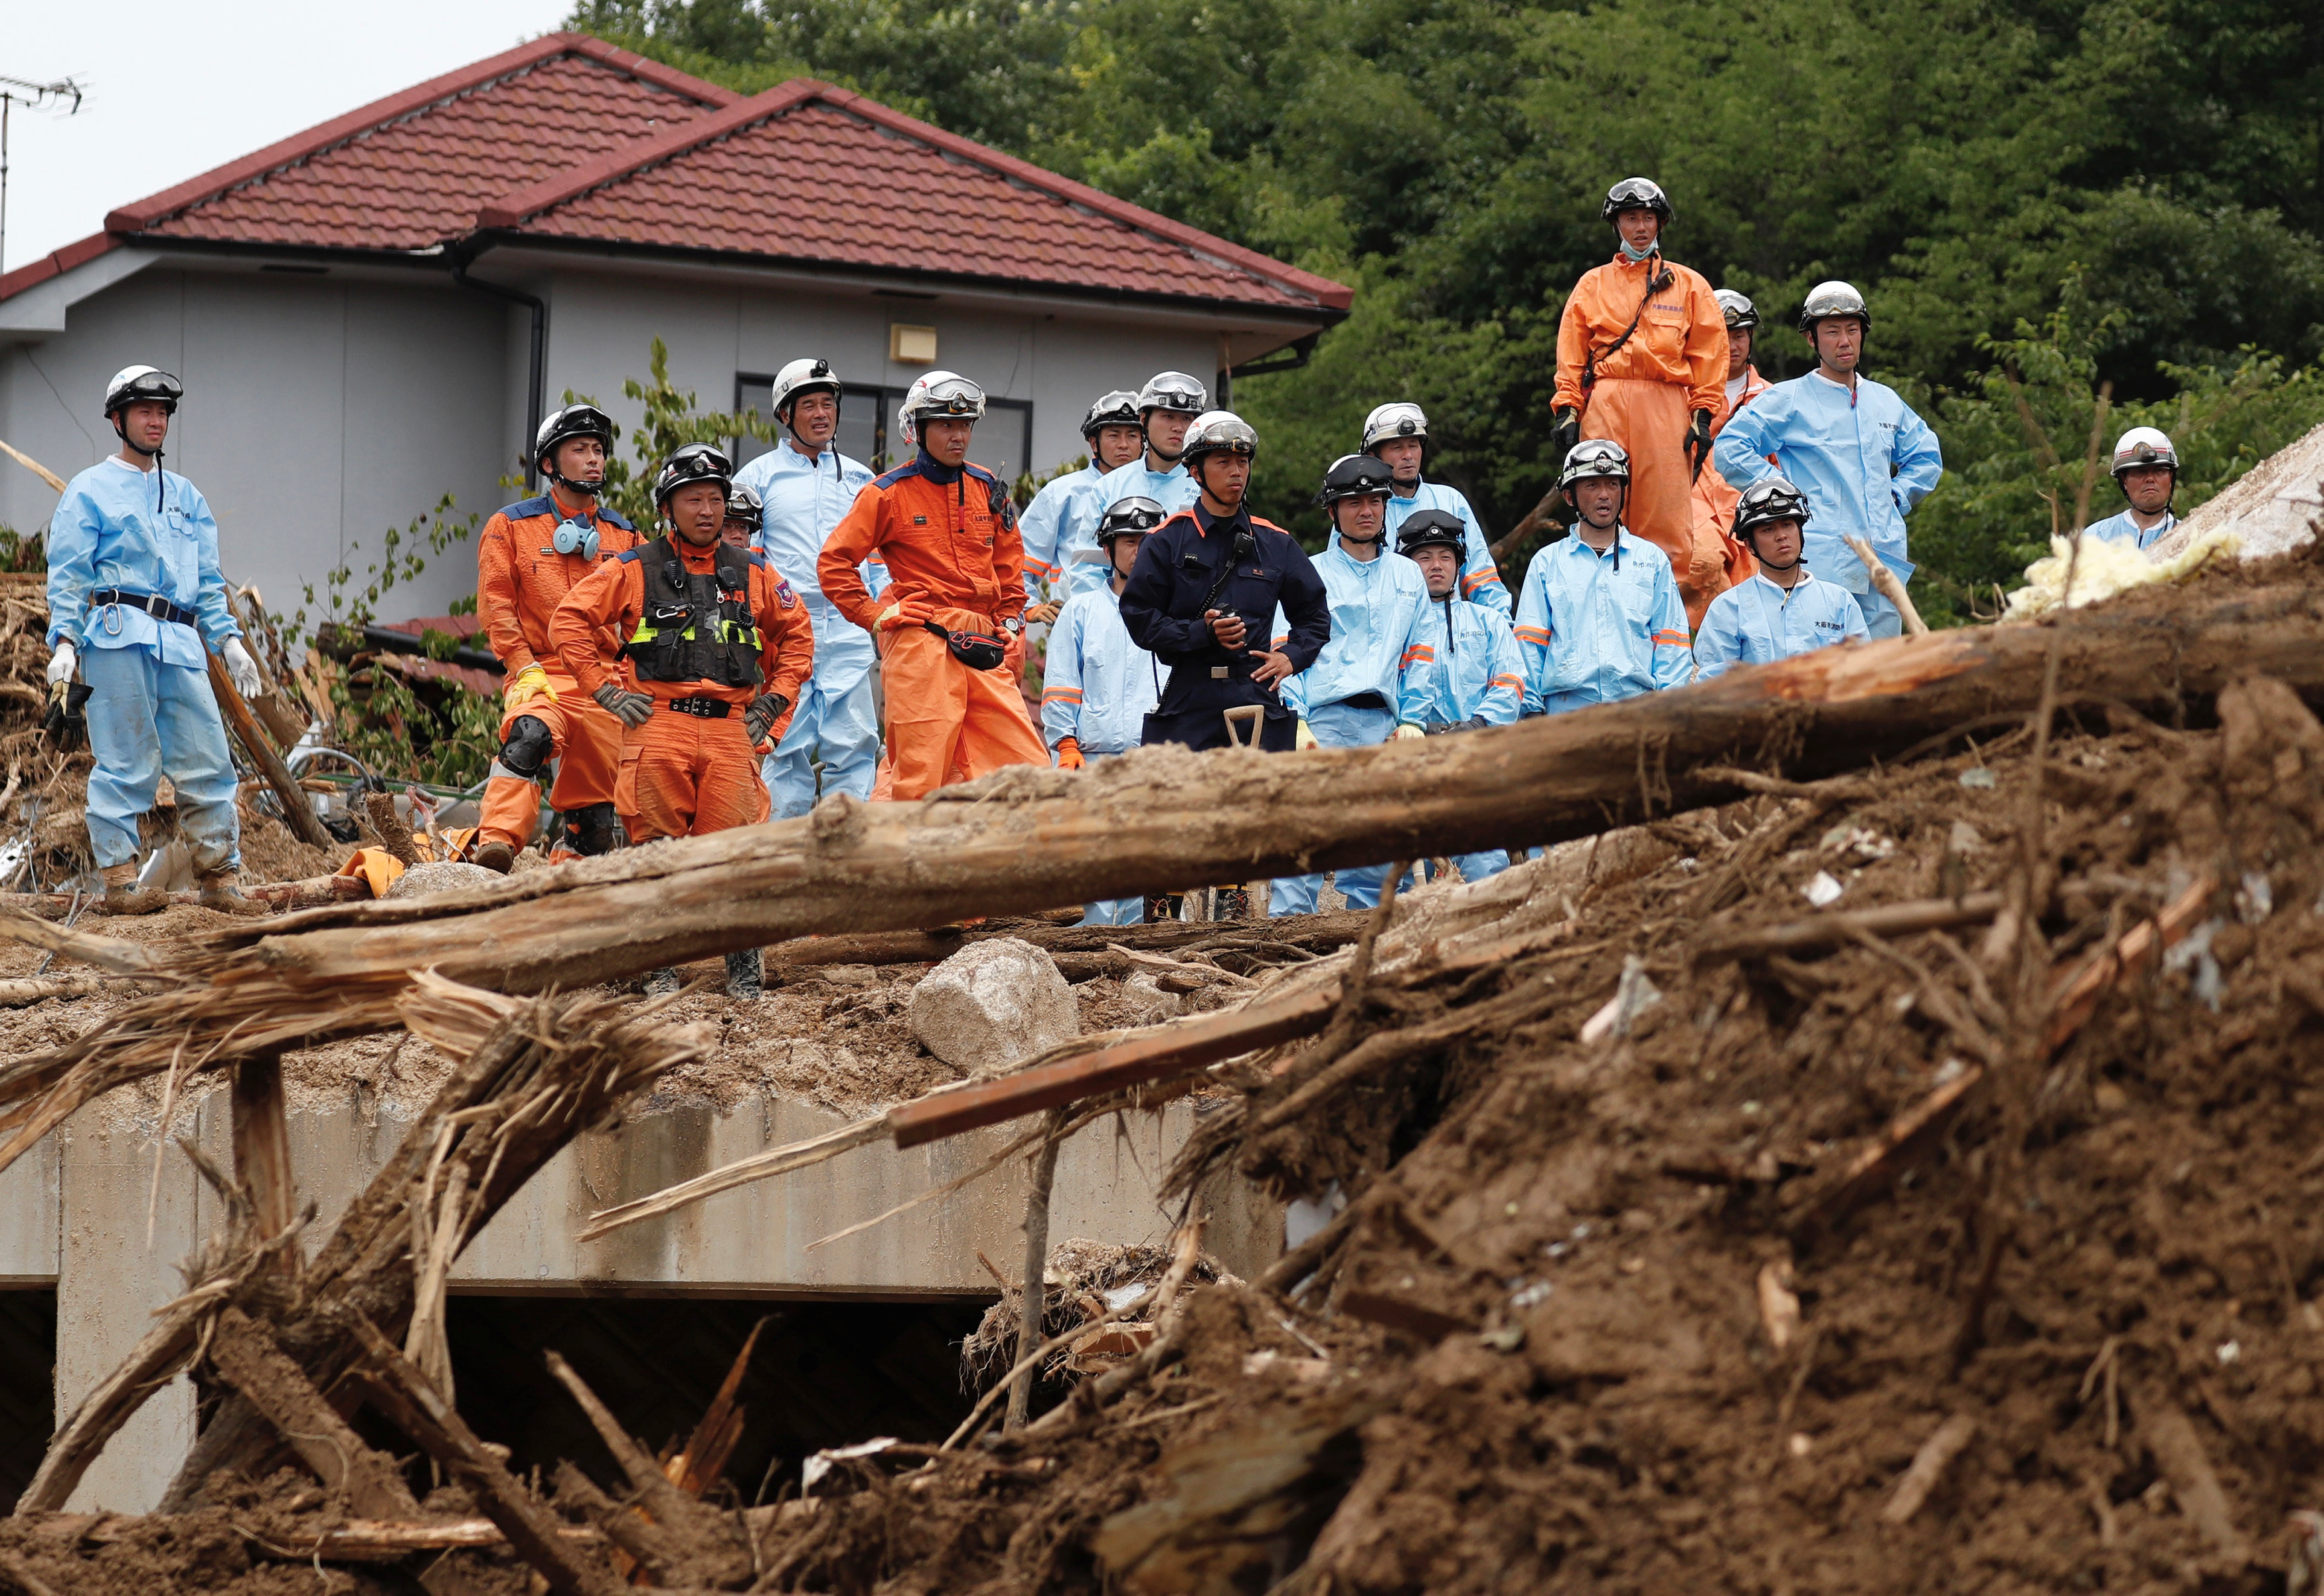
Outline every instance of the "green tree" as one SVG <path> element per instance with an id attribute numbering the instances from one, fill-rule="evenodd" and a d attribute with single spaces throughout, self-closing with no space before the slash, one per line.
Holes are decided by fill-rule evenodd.
<path id="1" fill-rule="evenodd" d="M 625 396 L 644 405 L 642 420 L 628 435 L 635 465 L 621 458 L 618 448 L 608 453 L 604 499 L 640 530 L 650 530 L 659 520 L 651 497 L 652 482 L 664 460 L 687 444 L 706 441 L 730 447 L 731 440 L 745 436 L 770 442 L 779 438 L 779 424 L 751 408 L 738 412 L 701 411 L 696 392 L 677 390 L 668 375 L 668 350 L 659 336 L 650 345 L 648 379 L 625 378 L 622 387 Z M 597 402 L 567 389 L 562 403 Z"/>

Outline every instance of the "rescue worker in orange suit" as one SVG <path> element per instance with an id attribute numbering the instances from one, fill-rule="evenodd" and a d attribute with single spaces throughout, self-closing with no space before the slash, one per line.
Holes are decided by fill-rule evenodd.
<path id="1" fill-rule="evenodd" d="M 1006 487 L 993 474 L 965 460 L 974 424 L 986 408 L 983 390 L 955 374 L 935 370 L 913 383 L 899 410 L 907 439 L 918 443 L 917 457 L 868 484 L 825 543 L 816 568 L 823 593 L 844 616 L 872 632 L 881 654 L 893 798 L 914 800 L 952 780 L 973 780 L 1011 764 L 1048 765 L 1048 756 L 1006 659 L 1026 608 L 1022 546 Z M 890 582 L 875 600 L 857 567 L 872 557 L 884 559 Z"/>
<path id="2" fill-rule="evenodd" d="M 1583 438 L 1609 438 L 1624 447 L 1633 472 L 1626 525 L 1668 555 L 1691 623 L 1697 623 L 1711 597 L 1729 586 L 1725 538 L 1698 539 L 1690 517 L 1692 484 L 1711 447 L 1713 422 L 1726 411 L 1721 389 L 1729 354 L 1724 318 L 1710 285 L 1697 272 L 1665 262 L 1660 241 L 1674 213 L 1664 192 L 1649 180 L 1631 177 L 1609 189 L 1600 215 L 1616 226 L 1618 247 L 1613 260 L 1585 273 L 1567 300 L 1559 326 L 1553 441 L 1561 457 Z"/>
<path id="3" fill-rule="evenodd" d="M 807 606 L 763 554 L 723 541 L 733 468 L 715 445 L 692 443 L 670 456 L 654 483 L 654 502 L 668 530 L 603 566 L 573 590 L 551 619 L 558 655 L 580 688 L 626 728 L 613 799 L 633 843 L 708 834 L 767 820 L 770 806 L 755 749 L 780 737 L 813 661 L 814 640 Z M 727 993 L 742 999 L 760 996 L 762 969 L 757 949 L 727 956 Z M 676 974 L 665 969 L 648 977 L 650 994 L 677 990 Z M 616 657 L 627 659 L 634 687 L 617 671 Z"/>
<path id="4" fill-rule="evenodd" d="M 550 618 L 568 592 L 601 565 L 642 540 L 623 517 L 599 503 L 614 427 L 604 411 L 583 402 L 548 416 L 537 433 L 535 455 L 546 491 L 493 513 L 478 539 L 478 617 L 505 672 L 500 752 L 491 766 L 483 798 L 474 863 L 504 873 L 534 835 L 539 816 L 538 777 L 553 759 L 557 766 L 550 800 L 563 818 L 551 859 L 607 853 L 619 844 L 613 789 L 622 738 L 622 724 L 581 693 L 550 641 Z"/>
<path id="5" fill-rule="evenodd" d="M 1757 571 L 1757 564 L 1749 549 L 1731 533 L 1739 491 L 1729 484 L 1714 465 L 1706 463 L 1694 481 L 1690 504 L 1696 546 L 1704 548 L 1712 538 L 1722 541 L 1729 586 L 1739 586 Z M 1771 386 L 1750 362 L 1758 318 L 1752 301 L 1739 291 L 1721 288 L 1715 295 L 1726 325 L 1728 346 L 1725 404 L 1712 426 L 1714 441 L 1735 414 Z"/>

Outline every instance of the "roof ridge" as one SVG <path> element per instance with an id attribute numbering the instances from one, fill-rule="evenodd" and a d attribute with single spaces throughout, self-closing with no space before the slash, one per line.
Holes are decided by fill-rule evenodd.
<path id="1" fill-rule="evenodd" d="M 355 109 L 173 187 L 111 211 L 104 222 L 107 233 L 137 233 L 199 204 L 407 119 L 441 103 L 478 92 L 561 56 L 579 55 L 695 101 L 706 111 L 722 111 L 742 98 L 735 92 L 581 32 L 559 32 L 542 36 Z"/>
<path id="2" fill-rule="evenodd" d="M 798 77 L 715 112 L 620 146 L 594 161 L 557 173 L 481 208 L 475 222 L 480 228 L 507 229 L 600 189 L 814 101 L 974 164 L 1055 198 L 1167 241 L 1212 263 L 1290 290 L 1328 308 L 1345 310 L 1352 303 L 1352 289 L 1119 198 L 976 141 L 954 134 L 820 79 Z"/>

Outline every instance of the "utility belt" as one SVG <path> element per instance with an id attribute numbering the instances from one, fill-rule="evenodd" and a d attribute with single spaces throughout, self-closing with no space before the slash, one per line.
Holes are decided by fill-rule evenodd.
<path id="1" fill-rule="evenodd" d="M 728 700 L 706 697 L 690 697 L 668 700 L 665 706 L 675 712 L 707 719 L 726 719 L 735 707 Z"/>
<path id="2" fill-rule="evenodd" d="M 88 601 L 92 608 L 121 607 L 140 610 L 160 620 L 191 627 L 198 623 L 196 613 L 161 597 L 134 593 L 115 588 L 92 591 Z"/>

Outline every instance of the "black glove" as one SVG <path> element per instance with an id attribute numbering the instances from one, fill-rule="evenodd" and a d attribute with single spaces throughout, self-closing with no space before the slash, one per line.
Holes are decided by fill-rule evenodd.
<path id="1" fill-rule="evenodd" d="M 781 694 L 769 693 L 759 696 L 751 702 L 745 712 L 745 725 L 751 741 L 754 745 L 768 737 L 771 728 L 789 706 L 791 701 Z"/>
<path id="2" fill-rule="evenodd" d="M 1711 413 L 1706 410 L 1695 410 L 1692 422 L 1684 436 L 1683 447 L 1691 461 L 1691 478 L 1699 478 L 1700 473 L 1711 450 Z"/>
<path id="3" fill-rule="evenodd" d="M 1580 442 L 1580 411 L 1572 406 L 1556 410 L 1551 437 L 1552 447 L 1561 459 Z"/>
<path id="4" fill-rule="evenodd" d="M 51 683 L 42 729 L 53 745 L 62 751 L 71 751 L 85 743 L 87 734 L 86 705 L 94 689 L 88 685 L 75 679 Z"/>
<path id="5" fill-rule="evenodd" d="M 625 727 L 633 729 L 642 725 L 654 712 L 654 703 L 650 695 L 623 688 L 618 682 L 608 680 L 594 692 L 593 697 L 598 704 L 622 722 Z"/>

